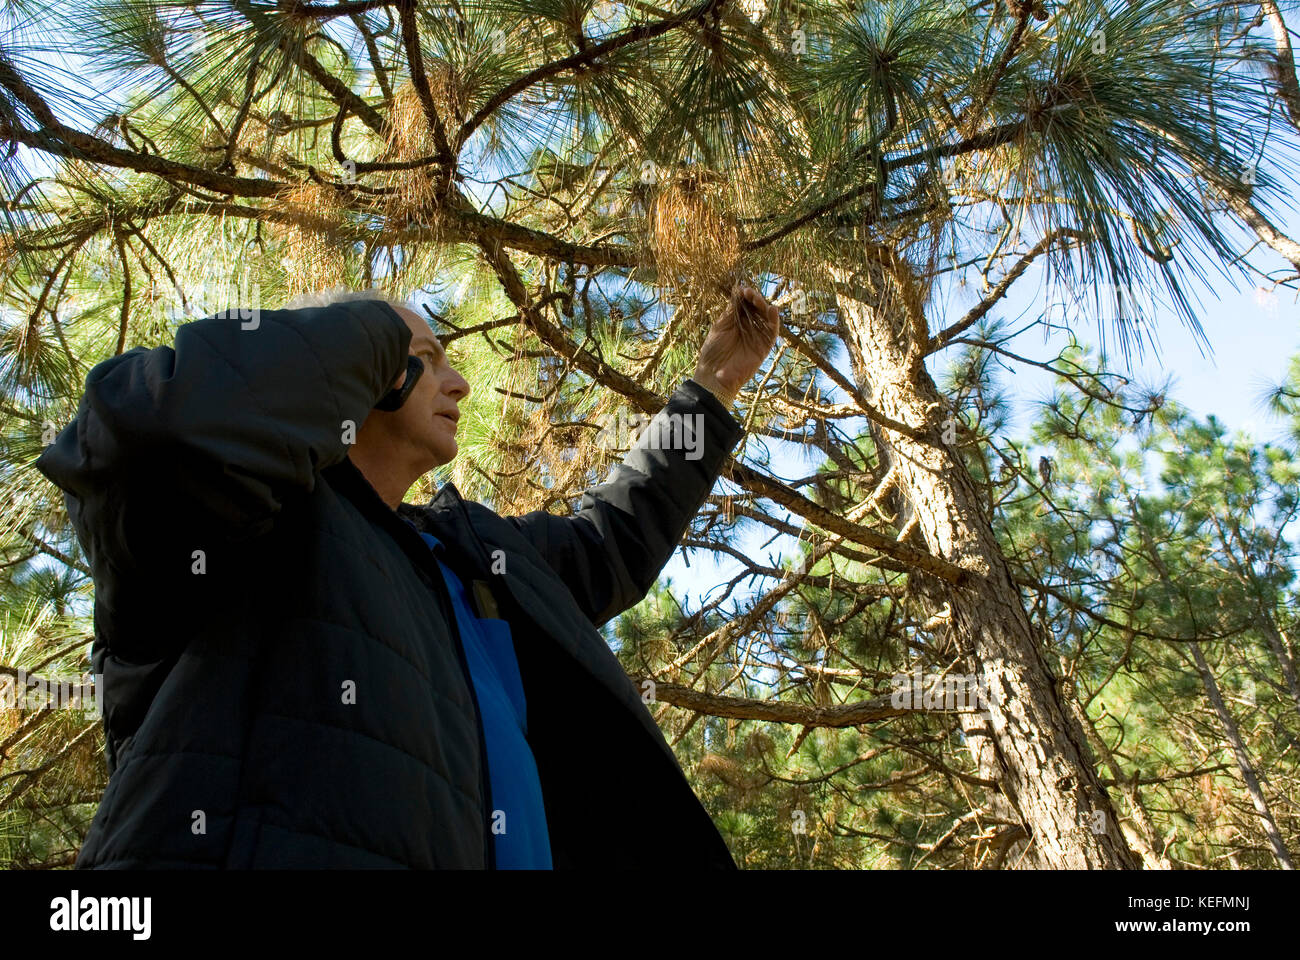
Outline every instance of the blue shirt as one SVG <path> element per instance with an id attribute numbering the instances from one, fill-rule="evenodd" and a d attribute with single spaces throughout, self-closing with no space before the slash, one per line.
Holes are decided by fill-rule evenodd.
<path id="1" fill-rule="evenodd" d="M 461 580 L 440 558 L 444 545 L 430 533 L 419 533 L 439 563 L 449 594 L 478 702 L 487 754 L 493 810 L 491 816 L 497 869 L 553 869 L 540 781 L 531 748 L 526 739 L 526 702 L 509 624 L 505 620 L 476 617 L 468 601 Z"/>

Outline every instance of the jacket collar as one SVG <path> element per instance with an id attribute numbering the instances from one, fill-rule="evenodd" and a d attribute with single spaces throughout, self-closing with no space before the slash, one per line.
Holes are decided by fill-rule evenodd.
<path id="1" fill-rule="evenodd" d="M 463 504 L 460 510 L 443 509 L 434 514 L 427 513 L 433 504 L 438 503 L 443 491 L 426 508 L 403 503 L 394 512 L 350 459 L 346 457 L 341 461 L 322 470 L 321 474 L 337 492 L 346 497 L 366 516 L 392 536 L 428 580 L 442 577 L 428 545 L 404 519 L 409 518 L 420 531 L 431 533 L 449 547 L 446 559 L 450 567 L 464 566 L 463 545 L 469 539 L 460 528 L 459 516 L 464 514 Z M 459 492 L 453 487 L 448 495 L 448 504 L 461 501 Z M 468 526 L 468 518 L 465 514 L 463 522 Z"/>
<path id="2" fill-rule="evenodd" d="M 450 482 L 444 483 L 435 496 L 424 506 L 402 502 L 395 510 L 389 507 L 349 457 L 321 471 L 330 484 L 357 505 L 362 512 L 390 533 L 428 576 L 440 576 L 427 543 L 416 532 L 429 532 L 445 546 L 441 559 L 464 579 L 485 579 L 490 576 L 491 561 L 488 549 L 476 532 L 460 491 Z"/>
<path id="3" fill-rule="evenodd" d="M 442 485 L 435 496 L 425 505 L 401 503 L 395 511 L 400 518 L 410 520 L 419 531 L 431 534 L 447 548 L 443 560 L 461 573 L 469 573 L 472 579 L 480 579 L 489 576 L 491 564 L 488 549 L 477 533 L 462 496 L 454 484 L 449 481 Z"/>

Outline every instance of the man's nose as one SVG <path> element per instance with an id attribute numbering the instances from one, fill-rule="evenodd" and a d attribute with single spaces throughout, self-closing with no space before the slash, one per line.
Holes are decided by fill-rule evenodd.
<path id="1" fill-rule="evenodd" d="M 449 385 L 448 394 L 452 396 L 458 401 L 468 396 L 471 392 L 471 386 L 467 380 L 457 371 L 453 370 L 453 377 Z"/>

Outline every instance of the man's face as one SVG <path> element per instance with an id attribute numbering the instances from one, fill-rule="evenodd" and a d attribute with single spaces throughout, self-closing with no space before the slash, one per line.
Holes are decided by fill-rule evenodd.
<path id="1" fill-rule="evenodd" d="M 459 401 L 470 394 L 470 384 L 450 366 L 439 340 L 433 335 L 427 323 L 415 311 L 395 306 L 394 310 L 404 319 L 412 332 L 408 353 L 421 357 L 425 370 L 405 404 L 397 411 L 372 413 L 372 418 L 381 418 L 388 442 L 400 444 L 420 458 L 427 457 L 428 469 L 449 463 L 457 453 L 456 437 Z M 404 369 L 392 385 L 396 388 L 404 382 L 406 374 Z"/>

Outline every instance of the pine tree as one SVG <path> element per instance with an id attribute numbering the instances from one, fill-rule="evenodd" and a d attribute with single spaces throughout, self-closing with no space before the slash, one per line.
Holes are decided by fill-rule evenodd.
<path id="1" fill-rule="evenodd" d="M 500 510 L 566 510 L 618 455 L 591 427 L 655 411 L 684 374 L 735 278 L 752 277 L 789 311 L 776 354 L 740 399 L 748 436 L 692 536 L 723 557 L 742 526 L 809 538 L 799 567 L 743 559 L 761 591 L 730 617 L 663 664 L 663 702 L 688 704 L 703 717 L 756 718 L 795 707 L 841 708 L 828 673 L 810 684 L 811 705 L 733 695 L 754 630 L 820 579 L 850 580 L 888 626 L 882 664 L 912 665 L 922 642 L 997 692 L 988 716 L 958 715 L 974 761 L 963 782 L 979 795 L 966 810 L 991 819 L 980 863 L 1107 868 L 1136 866 L 1046 638 L 1034 623 L 1035 603 L 998 540 L 992 493 L 1001 464 L 963 399 L 941 391 L 928 369 L 958 349 L 1001 358 L 1006 348 L 980 335 L 1014 283 L 1036 272 L 1071 294 L 1102 288 L 1069 322 L 1111 327 L 1127 349 L 1147 331 L 1143 300 L 1162 289 L 1195 329 L 1187 285 L 1210 266 L 1249 269 L 1229 224 L 1211 201 L 1285 255 L 1287 241 L 1270 218 L 1290 176 L 1293 142 L 1250 76 L 1253 6 L 1225 4 L 1191 14 L 1176 0 L 1009 7 L 909 0 L 874 3 L 593 3 L 588 0 L 355 0 L 112 0 L 75 4 L 13 3 L 0 55 L 0 182 L 6 201 L 0 256 L 5 320 L 0 346 L 6 481 L 30 498 L 0 533 L 19 570 L 28 551 L 85 568 L 56 494 L 30 467 L 47 424 L 67 423 L 89 366 L 131 346 L 164 342 L 183 319 L 341 283 L 427 292 L 460 361 L 481 377 L 470 440 L 454 476 Z M 803 447 L 818 475 L 806 484 L 774 474 L 763 448 L 781 442 Z M 960 318 L 941 316 L 945 289 L 976 270 L 983 290 Z"/>

